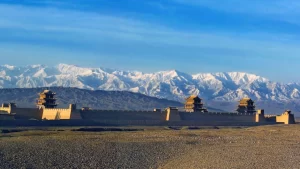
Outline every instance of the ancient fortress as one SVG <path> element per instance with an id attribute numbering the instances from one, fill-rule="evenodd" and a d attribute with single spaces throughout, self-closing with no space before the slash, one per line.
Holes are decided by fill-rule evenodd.
<path id="1" fill-rule="evenodd" d="M 46 90 L 39 94 L 37 102 L 37 108 L 18 108 L 15 103 L 3 104 L 0 108 L 0 120 L 17 120 L 19 119 L 34 120 L 90 120 L 99 121 L 105 123 L 130 125 L 131 124 L 136 124 L 140 125 L 149 124 L 157 125 L 166 123 L 163 122 L 174 122 L 174 124 L 184 124 L 189 125 L 194 124 L 201 125 L 201 124 L 205 125 L 248 124 L 254 123 L 259 124 L 274 124 L 278 123 L 283 124 L 294 124 L 295 120 L 294 116 L 289 110 L 280 115 L 265 115 L 263 110 L 255 110 L 254 101 L 248 98 L 245 98 L 241 100 L 236 111 L 231 113 L 219 112 L 210 112 L 206 109 L 204 107 L 202 100 L 197 96 L 191 96 L 186 99 L 184 110 L 180 110 L 175 107 L 170 107 L 163 109 L 155 109 L 152 111 L 142 111 L 120 110 L 94 110 L 88 107 L 84 107 L 80 109 L 77 109 L 75 104 L 70 104 L 68 108 L 64 109 L 58 109 L 56 102 L 55 93 L 49 90 Z"/>

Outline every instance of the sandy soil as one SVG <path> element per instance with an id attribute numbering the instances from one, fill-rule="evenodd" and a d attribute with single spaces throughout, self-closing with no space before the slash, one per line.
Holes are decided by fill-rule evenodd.
<path id="1" fill-rule="evenodd" d="M 92 132 L 72 131 L 70 128 L 45 130 L 28 130 L 30 131 L 4 133 L 0 134 L 0 169 L 19 168 L 89 168 L 134 168 L 141 169 L 146 168 L 181 169 L 186 168 L 190 169 L 195 168 L 242 168 L 287 169 L 300 168 L 300 125 L 279 125 L 277 126 L 264 126 L 248 128 L 236 128 L 190 130 L 186 129 L 179 130 L 175 130 L 163 128 L 147 128 L 143 131 Z"/>

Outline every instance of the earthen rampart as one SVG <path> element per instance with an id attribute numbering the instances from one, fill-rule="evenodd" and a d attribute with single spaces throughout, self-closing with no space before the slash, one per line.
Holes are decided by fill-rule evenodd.
<path id="1" fill-rule="evenodd" d="M 181 120 L 196 121 L 211 121 L 209 122 L 217 121 L 224 121 L 241 122 L 254 122 L 255 120 L 255 115 L 250 113 L 232 113 L 214 112 L 198 112 L 192 113 L 180 112 L 180 114 Z"/>
<path id="2" fill-rule="evenodd" d="M 37 120 L 41 119 L 42 115 L 42 111 L 36 108 L 15 108 L 13 111 L 14 115 L 15 113 L 16 119 L 37 119 Z"/>
<path id="3" fill-rule="evenodd" d="M 274 115 L 265 115 L 263 110 L 258 110 L 255 114 L 253 111 L 255 107 L 251 99 L 244 99 L 240 101 L 239 113 L 229 112 L 209 112 L 202 106 L 201 99 L 195 96 L 188 98 L 185 107 L 185 111 L 180 111 L 175 107 L 169 107 L 163 110 L 159 109 L 154 109 L 154 111 L 113 110 L 94 110 L 88 107 L 84 107 L 80 110 L 76 109 L 76 104 L 70 104 L 68 108 L 64 109 L 60 108 L 56 108 L 57 106 L 55 97 L 53 96 L 56 94 L 46 89 L 40 96 L 38 108 L 17 108 L 16 104 L 12 103 L 8 104 L 2 104 L 0 111 L 5 112 L 8 114 L 13 114 L 16 119 L 22 119 L 55 120 L 72 120 L 76 119 L 89 120 L 99 120 L 111 123 L 124 123 L 128 122 L 128 124 L 147 124 L 151 123 L 162 124 L 167 122 L 171 123 L 180 122 L 190 124 L 194 123 L 209 124 L 225 124 L 232 123 L 234 124 L 257 123 L 261 124 L 266 123 L 278 123 L 291 124 L 295 123 L 294 116 L 290 111 L 287 111 L 281 115 L 278 116 Z"/>
<path id="4" fill-rule="evenodd" d="M 5 103 L 1 105 L 0 110 L 0 111 L 5 112 L 9 114 L 11 113 L 12 109 L 12 105 L 10 104 Z"/>
<path id="5" fill-rule="evenodd" d="M 1 121 L 0 122 L 0 126 L 22 127 L 27 126 L 42 126 L 46 127 L 53 126 L 104 126 L 210 126 L 208 127 L 215 126 L 251 126 L 268 125 L 274 124 L 276 123 L 271 123 L 265 122 L 266 123 L 244 122 L 239 122 L 233 123 L 229 121 L 227 122 L 221 122 L 215 121 L 211 122 L 195 121 L 166 121 L 144 120 L 48 120 L 44 121 L 36 120 L 3 120 Z"/>
<path id="6" fill-rule="evenodd" d="M 42 119 L 45 120 L 66 120 L 71 119 L 72 116 L 72 112 L 76 113 L 76 105 L 70 103 L 69 108 L 65 109 L 59 108 L 47 108 L 43 107 L 39 108 L 42 110 Z"/>
<path id="7" fill-rule="evenodd" d="M 274 115 L 270 114 L 266 115 L 264 114 L 264 110 L 259 110 L 256 115 L 256 122 L 271 122 L 276 123 L 291 124 L 295 124 L 295 120 L 294 116 L 291 112 L 291 111 L 286 110 L 283 114 L 279 115 Z"/>
<path id="8" fill-rule="evenodd" d="M 234 120 L 232 121 L 254 122 L 254 115 L 249 113 L 238 114 L 238 113 L 211 112 L 195 112 L 191 113 L 185 112 L 179 112 L 175 110 L 170 110 L 170 112 L 169 113 L 167 108 L 166 110 L 161 112 L 149 111 L 141 111 L 119 110 L 82 110 L 81 113 L 83 119 L 87 119 L 110 120 L 150 120 L 173 121 L 179 121 L 183 120 L 196 121 L 227 121 Z"/>
<path id="9" fill-rule="evenodd" d="M 295 119 L 293 114 L 291 114 L 291 111 L 287 111 L 285 112 L 281 115 L 280 116 L 276 116 L 276 122 L 280 123 L 289 124 L 295 124 Z"/>
<path id="10" fill-rule="evenodd" d="M 235 116 L 252 116 L 255 114 L 251 113 L 243 113 L 227 112 L 190 112 L 192 113 L 187 112 L 183 112 L 183 113 L 196 114 L 212 115 L 222 115 L 226 116 L 230 115 Z"/>
<path id="11" fill-rule="evenodd" d="M 54 109 L 50 108 L 46 108 L 42 110 L 43 112 L 42 111 L 43 116 L 42 114 L 42 119 L 49 120 L 55 120 L 66 119 L 70 119 L 71 115 L 71 109 L 60 109 L 52 108 Z"/>
<path id="12" fill-rule="evenodd" d="M 9 114 L 6 112 L 1 112 L 0 110 L 0 120 L 15 120 L 15 119 L 14 115 L 10 114 Z"/>
<path id="13" fill-rule="evenodd" d="M 11 112 L 11 108 L 9 107 L 0 107 L 0 111 L 3 111 L 9 113 Z"/>
<path id="14" fill-rule="evenodd" d="M 81 115 L 83 119 L 102 119 L 113 120 L 111 119 L 118 120 L 159 120 L 164 121 L 165 119 L 165 114 L 164 112 L 146 111 L 139 111 L 121 110 L 90 110 L 86 111 L 81 111 Z"/>

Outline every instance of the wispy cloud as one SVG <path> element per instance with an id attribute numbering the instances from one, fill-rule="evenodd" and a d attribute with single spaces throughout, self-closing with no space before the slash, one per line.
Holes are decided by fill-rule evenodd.
<path id="1" fill-rule="evenodd" d="M 258 15 L 262 17 L 266 17 L 281 20 L 289 21 L 294 22 L 300 15 L 300 1 L 296 0 L 171 0 L 171 1 L 182 4 L 195 6 L 199 6 L 209 8 L 215 10 L 223 11 L 229 13 L 234 13 L 250 15 Z"/>
<path id="2" fill-rule="evenodd" d="M 73 45 L 74 55 L 79 50 L 86 47 L 95 49 L 99 55 L 103 55 L 104 51 L 108 53 L 106 49 L 110 44 L 111 48 L 110 52 L 112 56 L 121 53 L 125 56 L 125 51 L 129 53 L 131 49 L 135 50 L 131 53 L 147 56 L 155 56 L 170 55 L 173 57 L 177 57 L 185 55 L 196 58 L 201 56 L 204 60 L 215 57 L 228 57 L 225 61 L 230 65 L 232 60 L 253 62 L 264 59 L 266 63 L 273 60 L 281 60 L 283 57 L 293 59 L 298 59 L 297 53 L 300 53 L 299 44 L 299 35 L 279 32 L 273 33 L 266 30 L 258 30 L 240 33 L 235 31 L 215 29 L 206 30 L 200 28 L 196 30 L 182 29 L 159 22 L 151 22 L 146 20 L 133 18 L 117 15 L 63 8 L 58 7 L 65 4 L 52 4 L 47 7 L 5 4 L 0 4 L 0 43 L 5 44 L 25 44 L 44 45 L 51 48 L 61 49 L 67 48 Z M 228 4 L 220 1 L 207 1 L 177 0 L 178 2 L 193 5 L 199 5 L 228 12 L 252 14 L 266 14 L 259 6 L 255 6 L 255 3 L 247 7 L 236 9 L 240 1 L 236 0 L 228 0 Z M 275 7 L 270 8 L 268 14 L 277 12 Z M 153 4 L 164 10 L 167 6 L 159 6 L 164 4 Z M 120 53 L 113 53 L 118 50 Z M 255 13 L 252 9 L 256 9 Z"/>
<path id="3" fill-rule="evenodd" d="M 263 33 L 254 33 L 260 37 L 259 42 L 253 38 L 253 33 L 246 34 L 241 36 L 236 36 L 236 34 L 220 32 L 209 32 L 201 31 L 193 32 L 178 30 L 162 25 L 158 25 L 131 19 L 119 17 L 103 15 L 91 12 L 85 12 L 70 10 L 62 10 L 51 8 L 44 9 L 42 8 L 18 6 L 14 5 L 0 5 L 0 14 L 5 17 L 0 18 L 0 28 L 4 28 L 21 31 L 23 30 L 32 32 L 28 35 L 25 34 L 21 36 L 42 36 L 43 38 L 56 39 L 63 39 L 72 41 L 81 36 L 85 37 L 87 41 L 96 42 L 98 38 L 105 37 L 133 41 L 141 41 L 145 43 L 159 43 L 169 45 L 209 48 L 214 49 L 224 49 L 242 51 L 265 50 L 263 51 L 274 50 L 280 50 L 284 44 L 273 42 L 274 38 L 278 40 L 291 38 L 289 35 L 282 35 L 281 39 L 271 34 Z M 60 37 L 51 35 L 55 33 L 61 33 Z M 289 45 L 288 48 L 294 48 Z"/>
<path id="4" fill-rule="evenodd" d="M 300 14 L 300 11 L 298 10 L 300 6 L 300 2 L 297 0 L 243 0 L 225 0 L 227 1 L 219 0 L 173 0 L 174 2 L 191 5 L 195 5 L 204 6 L 210 8 L 227 11 L 228 12 L 248 13 L 255 14 L 285 14 L 283 15 L 294 13 Z"/>

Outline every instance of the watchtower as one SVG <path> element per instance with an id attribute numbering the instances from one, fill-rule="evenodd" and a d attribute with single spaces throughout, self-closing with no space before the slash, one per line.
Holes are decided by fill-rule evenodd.
<path id="1" fill-rule="evenodd" d="M 49 90 L 44 90 L 43 92 L 39 93 L 39 99 L 37 101 L 37 107 L 42 108 L 40 107 L 51 108 L 56 108 L 57 106 L 56 102 L 57 98 L 56 100 L 55 95 L 57 94 Z"/>
<path id="2" fill-rule="evenodd" d="M 239 113 L 249 113 L 254 114 L 256 112 L 255 108 L 254 101 L 249 98 L 244 98 L 240 100 L 238 107 L 236 111 Z"/>
<path id="3" fill-rule="evenodd" d="M 207 109 L 204 108 L 204 104 L 202 103 L 202 99 L 195 95 L 193 95 L 189 97 L 186 100 L 185 107 L 185 111 L 188 112 L 208 112 Z"/>

